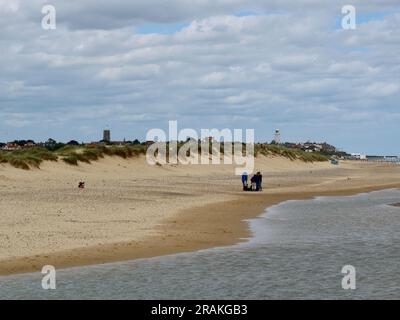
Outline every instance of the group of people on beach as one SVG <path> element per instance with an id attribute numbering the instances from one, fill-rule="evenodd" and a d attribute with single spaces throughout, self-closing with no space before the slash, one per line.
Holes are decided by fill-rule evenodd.
<path id="1" fill-rule="evenodd" d="M 258 172 L 251 177 L 250 182 L 250 187 L 248 184 L 248 175 L 245 171 L 242 176 L 243 191 L 262 191 L 262 174 L 259 172 Z"/>

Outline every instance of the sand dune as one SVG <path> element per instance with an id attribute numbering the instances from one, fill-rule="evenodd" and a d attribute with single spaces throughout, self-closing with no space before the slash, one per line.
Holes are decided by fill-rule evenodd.
<path id="1" fill-rule="evenodd" d="M 137 258 L 230 244 L 249 236 L 244 219 L 256 216 L 268 205 L 291 198 L 303 198 L 321 194 L 344 194 L 400 186 L 400 166 L 384 164 L 372 164 L 357 162 L 342 162 L 338 167 L 327 163 L 305 163 L 277 157 L 272 158 L 260 157 L 256 159 L 256 169 L 263 172 L 265 190 L 261 193 L 242 193 L 240 178 L 234 175 L 234 167 L 229 165 L 208 166 L 194 165 L 149 166 L 144 158 L 127 160 L 109 157 L 91 164 L 82 164 L 76 167 L 62 163 L 46 162 L 38 169 L 27 171 L 13 168 L 7 165 L 0 165 L 0 274 L 5 274 L 39 270 L 43 264 L 52 264 L 60 267 Z M 86 181 L 86 189 L 81 190 L 76 187 L 81 180 Z"/>

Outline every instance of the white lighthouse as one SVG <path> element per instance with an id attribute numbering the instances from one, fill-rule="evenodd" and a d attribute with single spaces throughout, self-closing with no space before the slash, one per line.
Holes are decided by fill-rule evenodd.
<path id="1" fill-rule="evenodd" d="M 274 140 L 273 140 L 275 144 L 280 144 L 281 142 L 281 137 L 280 130 L 278 129 L 275 130 Z"/>

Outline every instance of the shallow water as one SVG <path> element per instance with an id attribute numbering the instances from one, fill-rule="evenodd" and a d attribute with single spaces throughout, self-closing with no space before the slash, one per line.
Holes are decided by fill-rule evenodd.
<path id="1" fill-rule="evenodd" d="M 61 270 L 57 271 L 57 290 L 45 290 L 41 288 L 42 274 L 27 274 L 0 278 L 0 299 L 202 299 L 375 299 L 400 299 L 400 209 L 387 205 L 400 201 L 400 190 L 388 190 L 349 197 L 326 197 L 302 201 L 291 201 L 269 208 L 265 214 L 249 222 L 255 235 L 246 243 L 224 248 L 118 263 Z M 340 271 L 345 264 L 356 267 L 356 290 L 343 290 L 341 284 L 343 276 Z"/>

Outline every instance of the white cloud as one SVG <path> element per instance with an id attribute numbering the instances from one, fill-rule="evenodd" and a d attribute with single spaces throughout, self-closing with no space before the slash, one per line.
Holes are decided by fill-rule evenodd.
<path id="1" fill-rule="evenodd" d="M 152 65 L 130 66 L 123 66 L 108 68 L 101 70 L 98 75 L 101 78 L 105 80 L 109 80 L 113 81 L 118 80 L 143 80 L 151 78 L 155 76 L 160 73 L 160 66 L 153 64 Z"/>
<path id="2" fill-rule="evenodd" d="M 184 0 L 162 1 L 119 1 L 117 5 L 112 2 L 88 0 L 80 1 L 54 1 L 58 19 L 57 29 L 52 31 L 41 30 L 41 6 L 47 1 L 35 0 L 24 3 L 0 0 L 0 71 L 2 75 L 0 82 L 0 116 L 7 119 L 0 130 L 0 141 L 22 132 L 11 128 L 13 122 L 25 132 L 41 138 L 57 135 L 38 127 L 44 118 L 60 127 L 59 138 L 65 138 L 79 131 L 87 134 L 88 141 L 95 138 L 92 133 L 108 124 L 116 126 L 121 139 L 129 129 L 129 121 L 135 122 L 133 135 L 143 137 L 149 126 L 161 126 L 169 119 L 179 119 L 183 126 L 206 127 L 210 125 L 221 127 L 251 124 L 260 138 L 267 140 L 275 126 L 288 130 L 304 130 L 305 123 L 311 123 L 307 130 L 318 124 L 315 134 L 322 139 L 320 126 L 330 127 L 332 131 L 325 133 L 326 138 L 336 139 L 335 132 L 352 121 L 357 125 L 368 125 L 372 115 L 390 120 L 392 114 L 398 114 L 400 61 L 400 15 L 395 13 L 361 25 L 354 31 L 337 30 L 337 22 L 341 15 L 341 1 L 331 1 L 323 6 L 317 0 L 299 1 L 224 1 L 194 0 L 189 5 Z M 395 8 L 396 1 L 365 2 L 356 0 L 358 11 L 373 14 L 376 10 L 388 12 Z M 139 34 L 137 30 L 149 23 L 166 24 L 184 24 L 171 33 Z M 258 14 L 242 16 L 233 15 L 244 11 L 253 11 Z M 11 117 L 10 113 L 30 115 L 22 119 Z M 346 114 L 346 122 L 340 114 Z"/>
<path id="3" fill-rule="evenodd" d="M 389 82 L 388 83 L 382 82 L 376 82 L 367 86 L 365 92 L 366 94 L 371 96 L 382 97 L 391 96 L 396 94 L 399 93 L 400 87 L 400 86 L 399 82 L 395 83 Z"/>
<path id="4" fill-rule="evenodd" d="M 5 14 L 10 14 L 14 13 L 19 10 L 20 6 L 20 1 L 16 0 L 0 0 L 0 13 Z"/>

